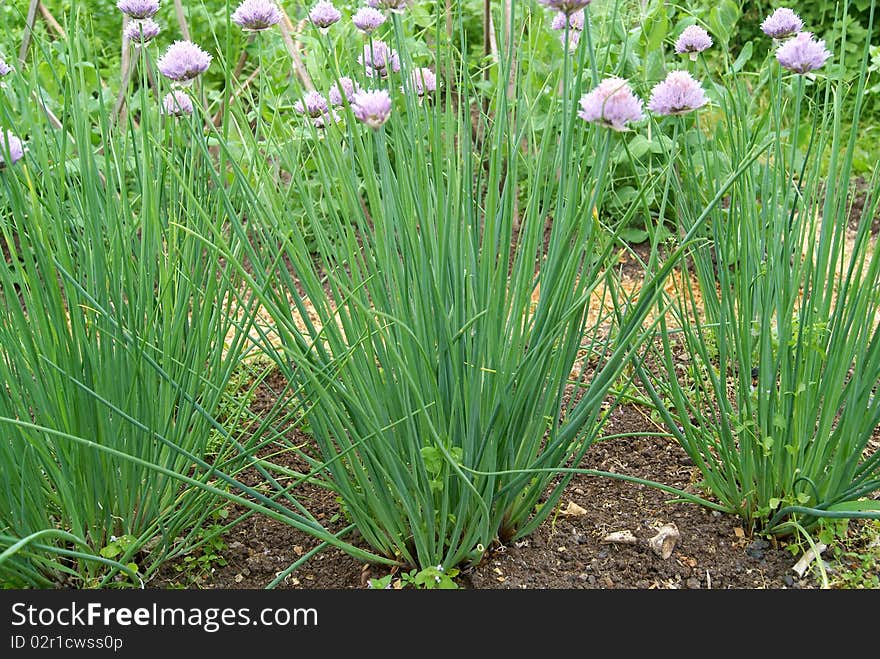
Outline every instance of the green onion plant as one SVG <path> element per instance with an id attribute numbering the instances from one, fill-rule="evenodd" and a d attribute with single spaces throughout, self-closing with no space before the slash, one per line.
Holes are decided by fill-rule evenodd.
<path id="1" fill-rule="evenodd" d="M 216 218 L 219 201 L 205 172 L 211 163 L 188 143 L 190 132 L 179 123 L 201 119 L 163 116 L 147 83 L 153 50 L 132 48 L 132 58 L 140 58 L 141 84 L 130 89 L 124 118 L 114 122 L 113 95 L 91 85 L 84 65 L 52 77 L 53 95 L 41 84 L 38 72 L 51 71 L 51 45 L 35 35 L 27 61 L 5 78 L 0 94 L 0 126 L 22 137 L 27 152 L 16 164 L 6 152 L 0 175 L 0 240 L 5 260 L 0 268 L 0 544 L 0 583 L 17 587 L 142 585 L 164 560 L 191 547 L 200 524 L 222 505 L 212 468 L 235 469 L 223 456 L 229 454 L 230 438 L 221 439 L 215 465 L 206 463 L 210 430 L 223 431 L 214 414 L 224 394 L 224 384 L 243 356 L 247 306 L 234 271 L 190 234 Z M 65 45 L 71 61 L 88 62 L 94 54 L 84 49 L 89 24 L 85 8 L 74 3 L 67 24 L 76 26 Z"/>
<path id="2" fill-rule="evenodd" d="M 761 71 L 755 74 L 730 70 L 711 86 L 715 113 L 670 117 L 659 126 L 677 134 L 675 160 L 667 181 L 681 233 L 690 230 L 706 199 L 713 196 L 726 173 L 726 164 L 735 162 L 768 133 L 774 142 L 767 155 L 747 168 L 712 214 L 702 238 L 679 263 L 688 274 L 670 299 L 672 314 L 662 321 L 656 350 L 638 362 L 639 372 L 662 417 L 699 470 L 703 486 L 722 509 L 741 517 L 750 530 L 783 535 L 811 528 L 821 518 L 878 516 L 878 504 L 871 496 L 880 488 L 880 458 L 875 435 L 880 418 L 878 383 L 880 372 L 880 249 L 871 227 L 878 205 L 878 171 L 869 179 L 861 213 L 851 217 L 855 191 L 851 174 L 864 100 L 868 49 L 849 57 L 844 32 L 829 45 L 836 54 L 825 63 L 819 48 L 812 45 L 813 66 L 793 67 L 785 42 L 765 41 L 768 54 Z M 710 80 L 709 70 L 696 63 L 697 70 Z"/>
<path id="3" fill-rule="evenodd" d="M 386 91 L 393 103 L 381 117 L 368 115 L 356 96 L 314 122 L 302 115 L 300 140 L 279 140 L 270 132 L 252 146 L 291 174 L 282 186 L 267 166 L 263 175 L 237 170 L 228 213 L 248 220 L 230 223 L 238 242 L 251 244 L 238 268 L 272 322 L 254 325 L 260 348 L 272 358 L 291 386 L 278 408 L 303 411 L 315 443 L 303 451 L 314 472 L 336 492 L 344 512 L 370 551 L 390 562 L 422 569 L 478 561 L 492 543 L 507 543 L 529 534 L 553 512 L 571 474 L 559 471 L 577 464 L 603 429 L 608 392 L 651 329 L 645 323 L 676 260 L 656 269 L 637 300 L 628 300 L 617 285 L 618 230 L 627 217 L 602 217 L 611 146 L 632 134 L 579 118 L 575 102 L 602 77 L 617 72 L 595 56 L 589 16 L 576 49 L 563 48 L 561 60 L 534 98 L 524 93 L 514 65 L 521 56 L 521 26 L 528 3 L 510 2 L 510 15 L 495 14 L 497 50 L 483 81 L 472 76 L 460 3 L 454 3 L 451 27 L 460 43 L 446 38 L 445 4 L 439 2 L 426 37 L 433 48 L 413 48 L 408 15 L 392 13 L 384 26 L 367 36 L 314 30 L 323 48 L 311 52 L 314 79 L 330 84 L 348 76 L 365 89 Z M 401 70 L 373 71 L 356 57 L 380 40 L 396 51 Z M 412 72 L 429 66 L 440 78 L 437 89 L 420 95 Z M 304 208 L 315 248 L 288 214 L 288 208 Z M 695 234 L 721 200 L 728 181 L 693 225 Z M 559 95 L 548 115 L 532 112 L 549 94 Z M 224 235 L 218 230 L 204 240 L 222 250 Z M 736 166 L 744 168 L 761 152 L 756 147 Z M 314 170 L 319 186 L 298 174 Z M 281 467 L 260 461 L 270 473 L 284 473 Z M 351 39 L 346 50 L 336 40 Z M 573 38 L 565 28 L 564 46 Z"/>

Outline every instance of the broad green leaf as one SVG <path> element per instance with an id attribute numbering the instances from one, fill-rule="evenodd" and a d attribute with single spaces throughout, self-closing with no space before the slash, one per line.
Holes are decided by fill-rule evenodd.
<path id="1" fill-rule="evenodd" d="M 753 51 L 753 41 L 748 41 L 743 47 L 731 67 L 733 73 L 739 72 L 743 67 L 751 58 Z"/>
<path id="2" fill-rule="evenodd" d="M 880 501 L 876 500 L 857 500 L 855 501 L 848 501 L 835 504 L 829 507 L 828 510 L 833 511 L 858 512 L 865 512 L 880 511 Z"/>

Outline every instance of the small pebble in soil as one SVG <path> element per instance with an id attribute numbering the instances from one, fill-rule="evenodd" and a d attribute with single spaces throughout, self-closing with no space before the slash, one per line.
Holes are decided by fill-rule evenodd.
<path id="1" fill-rule="evenodd" d="M 763 539 L 759 539 L 754 541 L 747 547 L 746 552 L 749 556 L 757 560 L 763 560 L 765 551 L 771 544 Z"/>
<path id="2" fill-rule="evenodd" d="M 783 576 L 783 580 L 786 586 L 791 587 L 795 586 L 794 585 L 794 580 L 792 576 L 787 574 Z"/>
<path id="3" fill-rule="evenodd" d="M 692 589 L 699 589 L 701 586 L 699 579 L 691 577 L 687 579 L 686 584 L 687 588 Z"/>

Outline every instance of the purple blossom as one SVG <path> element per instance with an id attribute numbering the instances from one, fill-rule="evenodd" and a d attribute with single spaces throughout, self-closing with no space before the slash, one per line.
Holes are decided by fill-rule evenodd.
<path id="1" fill-rule="evenodd" d="M 363 32 L 369 34 L 383 24 L 386 20 L 385 14 L 373 7 L 362 7 L 353 15 L 351 20 L 358 29 Z"/>
<path id="2" fill-rule="evenodd" d="M 182 90 L 174 90 L 166 95 L 163 100 L 163 112 L 167 115 L 179 117 L 192 114 L 194 110 L 193 104 L 189 95 Z"/>
<path id="3" fill-rule="evenodd" d="M 332 106 L 340 106 L 344 104 L 344 99 L 351 103 L 353 95 L 361 89 L 357 82 L 348 77 L 340 77 L 338 83 L 334 83 L 329 90 L 328 95 L 328 100 Z"/>
<path id="4" fill-rule="evenodd" d="M 417 68 L 412 71 L 410 75 L 410 81 L 412 88 L 420 98 L 432 93 L 436 91 L 437 85 L 436 77 L 433 71 L 428 68 Z M 405 91 L 402 86 L 401 90 Z"/>
<path id="5" fill-rule="evenodd" d="M 571 15 L 589 5 L 592 0 L 538 0 L 540 4 L 563 13 L 565 15 Z"/>
<path id="6" fill-rule="evenodd" d="M 642 102 L 633 92 L 628 82 L 618 77 L 609 77 L 604 80 L 596 87 L 580 99 L 581 110 L 577 115 L 586 121 L 598 123 L 618 131 L 623 131 L 627 129 L 626 123 L 643 120 Z"/>
<path id="7" fill-rule="evenodd" d="M 373 8 L 378 9 L 389 10 L 396 13 L 402 13 L 406 10 L 409 0 L 366 0 L 366 4 Z"/>
<path id="8" fill-rule="evenodd" d="M 803 74 L 822 67 L 827 59 L 833 54 L 825 48 L 825 40 L 816 40 L 810 32 L 799 32 L 796 36 L 782 43 L 776 51 L 776 57 L 782 67 L 799 74 Z"/>
<path id="9" fill-rule="evenodd" d="M 9 160 L 9 165 L 13 165 L 24 156 L 24 148 L 20 139 L 8 130 L 0 134 L 0 169 L 7 167 L 6 156 L 8 150 Z"/>
<path id="10" fill-rule="evenodd" d="M 314 119 L 320 117 L 328 111 L 328 105 L 327 101 L 323 95 L 315 91 L 310 91 L 305 94 L 302 99 L 294 102 L 294 108 L 298 113 L 307 115 Z"/>
<path id="11" fill-rule="evenodd" d="M 157 67 L 162 74 L 173 81 L 184 84 L 188 83 L 206 71 L 213 57 L 191 41 L 178 40 L 169 46 L 165 53 L 157 62 Z"/>
<path id="12" fill-rule="evenodd" d="M 152 17 L 159 11 L 159 0 L 119 0 L 116 7 L 125 14 L 134 19 L 144 19 Z"/>
<path id="13" fill-rule="evenodd" d="M 313 125 L 319 129 L 324 129 L 331 124 L 337 124 L 343 119 L 336 110 L 330 107 L 325 113 L 313 118 Z"/>
<path id="14" fill-rule="evenodd" d="M 372 128 L 377 129 L 387 120 L 390 115 L 391 109 L 391 99 L 386 89 L 362 91 L 355 94 L 353 98 L 352 105 L 354 116 L 360 121 Z"/>
<path id="15" fill-rule="evenodd" d="M 581 31 L 584 29 L 585 19 L 585 13 L 583 8 L 568 15 L 568 21 L 570 29 L 576 31 Z M 566 14 L 560 10 L 554 16 L 551 22 L 551 29 L 556 30 L 564 30 L 566 21 Z"/>
<path id="16" fill-rule="evenodd" d="M 368 77 L 372 77 L 377 74 L 380 78 L 388 78 L 389 71 L 396 72 L 400 71 L 400 64 L 397 52 L 389 47 L 383 40 L 373 40 L 371 44 L 364 44 L 363 55 L 358 57 L 358 62 L 367 68 L 365 72 Z"/>
<path id="17" fill-rule="evenodd" d="M 4 61 L 2 57 L 0 57 L 0 77 L 8 75 L 13 69 Z"/>
<path id="18" fill-rule="evenodd" d="M 335 23 L 339 21 L 341 17 L 341 13 L 332 3 L 327 0 L 319 0 L 309 12 L 309 18 L 314 25 L 319 28 L 325 30 Z"/>
<path id="19" fill-rule="evenodd" d="M 131 42 L 138 46 L 145 44 L 155 38 L 161 31 L 160 25 L 152 19 L 147 19 L 143 20 L 130 21 L 124 30 L 124 36 Z"/>
<path id="20" fill-rule="evenodd" d="M 696 60 L 698 54 L 712 46 L 713 41 L 707 31 L 701 27 L 696 25 L 690 25 L 683 30 L 676 42 L 675 49 L 676 53 L 680 54 L 689 53 L 691 60 Z"/>
<path id="21" fill-rule="evenodd" d="M 648 109 L 659 115 L 677 115 L 687 113 L 705 105 L 708 101 L 703 88 L 699 82 L 693 78 L 689 72 L 681 70 L 675 70 L 669 72 L 664 80 L 656 84 L 652 90 L 650 99 L 648 103 Z"/>
<path id="22" fill-rule="evenodd" d="M 565 28 L 567 20 L 569 26 L 568 41 L 569 50 L 573 51 L 577 49 L 581 35 L 585 22 L 585 11 L 582 9 L 568 15 L 560 11 L 555 14 L 551 22 L 551 29 L 563 32 L 559 36 L 560 42 L 565 46 L 566 41 Z"/>
<path id="23" fill-rule="evenodd" d="M 788 8 L 780 7 L 774 11 L 771 15 L 767 16 L 761 24 L 762 31 L 767 35 L 777 40 L 786 38 L 802 31 L 804 26 L 803 21 L 795 12 Z"/>
<path id="24" fill-rule="evenodd" d="M 231 20 L 244 30 L 254 32 L 266 30 L 279 23 L 282 19 L 282 12 L 273 0 L 244 0 L 231 15 Z"/>

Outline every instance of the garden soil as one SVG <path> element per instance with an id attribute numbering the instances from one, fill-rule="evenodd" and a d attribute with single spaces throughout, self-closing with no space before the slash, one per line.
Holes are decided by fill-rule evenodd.
<path id="1" fill-rule="evenodd" d="M 718 513 L 696 504 L 671 502 L 671 495 L 659 489 L 608 477 L 576 475 L 567 486 L 557 511 L 531 535 L 504 546 L 492 546 L 478 565 L 464 566 L 456 582 L 464 589 L 808 589 L 819 588 L 818 573 L 809 570 L 801 576 L 793 570 L 804 549 L 752 535 L 735 516 Z M 319 542 L 289 525 L 252 513 L 221 537 L 223 544 L 210 570 L 195 574 L 186 568 L 185 556 L 166 563 L 147 588 L 262 589 Z M 602 438 L 587 451 L 581 467 L 640 477 L 695 493 L 699 472 L 675 441 L 646 434 L 660 431 L 647 407 L 627 403 L 612 410 Z M 278 584 L 277 588 L 322 589 L 368 589 L 370 580 L 392 574 L 387 567 L 365 564 L 332 547 L 319 552 Z M 323 523 L 333 530 L 341 529 L 340 510 L 333 494 L 315 486 L 303 485 L 297 490 L 300 501 Z M 252 405 L 254 411 L 268 410 L 284 380 L 274 372 L 262 386 Z M 678 536 L 668 556 L 652 548 L 650 540 L 673 524 Z M 292 456 L 274 456 L 273 460 L 301 469 L 303 465 Z M 291 440 L 307 446 L 311 438 L 292 428 Z M 228 506 L 229 521 L 247 511 L 237 506 Z M 242 480 L 252 486 L 259 482 L 259 476 L 244 474 Z M 610 534 L 626 535 L 629 542 L 610 542 Z"/>

